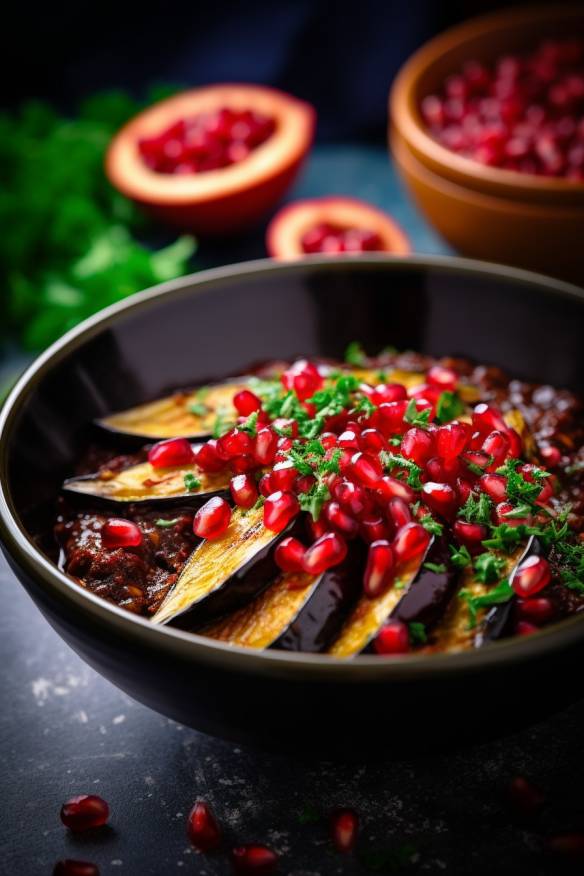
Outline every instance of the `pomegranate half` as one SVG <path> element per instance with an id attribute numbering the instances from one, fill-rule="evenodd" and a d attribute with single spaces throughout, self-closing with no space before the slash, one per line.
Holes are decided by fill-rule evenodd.
<path id="1" fill-rule="evenodd" d="M 297 259 L 309 254 L 354 254 L 366 252 L 388 252 L 401 255 L 411 252 L 411 245 L 405 233 L 388 214 L 360 200 L 342 196 L 329 196 L 299 201 L 285 206 L 274 216 L 267 229 L 266 245 L 269 255 L 280 260 Z"/>
<path id="2" fill-rule="evenodd" d="M 275 89 L 251 84 L 219 84 L 186 91 L 153 105 L 130 120 L 114 137 L 107 152 L 105 166 L 108 179 L 120 192 L 142 206 L 156 218 L 178 228 L 202 234 L 228 233 L 244 229 L 272 208 L 291 184 L 312 142 L 317 114 L 310 105 Z M 219 150 L 221 158 L 200 163 L 184 161 L 170 170 L 155 170 L 156 161 L 148 162 L 148 148 L 161 139 L 173 139 L 173 131 L 177 130 L 184 146 L 185 124 L 193 133 L 196 148 L 201 136 L 212 139 L 212 145 L 227 146 L 229 157 Z M 238 136 L 245 124 L 233 133 L 215 130 L 222 114 L 236 116 L 236 121 L 253 114 L 268 124 L 268 131 L 247 146 Z"/>

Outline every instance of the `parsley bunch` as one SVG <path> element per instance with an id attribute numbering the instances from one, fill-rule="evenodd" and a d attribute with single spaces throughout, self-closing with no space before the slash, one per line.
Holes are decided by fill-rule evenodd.
<path id="1" fill-rule="evenodd" d="M 0 166 L 4 170 L 0 195 L 0 270 L 4 278 L 4 316 L 0 331 L 19 340 L 27 349 L 43 348 L 81 320 L 100 309 L 143 288 L 184 273 L 194 249 L 194 240 L 187 236 L 154 253 L 140 243 L 133 233 L 143 230 L 144 222 L 135 207 L 108 184 L 102 168 L 107 145 L 118 128 L 143 107 L 122 91 L 97 94 L 83 103 L 75 119 L 61 118 L 50 106 L 36 101 L 25 104 L 17 115 L 0 114 Z M 169 90 L 152 91 L 148 100 L 161 99 Z"/>

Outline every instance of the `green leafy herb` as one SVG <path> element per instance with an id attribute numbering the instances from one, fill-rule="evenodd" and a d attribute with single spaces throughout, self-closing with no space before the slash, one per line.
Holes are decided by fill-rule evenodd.
<path id="1" fill-rule="evenodd" d="M 207 406 L 202 402 L 195 402 L 188 405 L 188 411 L 192 414 L 198 416 L 204 416 L 208 411 Z"/>
<path id="2" fill-rule="evenodd" d="M 254 411 L 248 416 L 244 422 L 236 426 L 237 430 L 245 432 L 254 438 L 257 434 L 257 430 L 258 412 Z"/>
<path id="3" fill-rule="evenodd" d="M 395 447 L 399 447 L 401 444 L 402 440 L 402 436 L 397 435 L 390 438 L 388 443 L 392 446 Z"/>
<path id="4" fill-rule="evenodd" d="M 463 599 L 467 602 L 469 613 L 469 628 L 476 626 L 478 609 L 507 602 L 512 598 L 514 592 L 507 579 L 503 579 L 500 583 L 486 594 L 478 595 L 474 595 L 471 591 L 463 589 L 459 593 L 459 597 Z"/>
<path id="5" fill-rule="evenodd" d="M 369 417 L 376 411 L 376 407 L 366 396 L 362 396 L 362 397 L 358 399 L 353 409 L 353 412 L 358 413 L 362 413 Z"/>
<path id="6" fill-rule="evenodd" d="M 416 490 L 421 490 L 422 486 L 420 477 L 422 473 L 422 469 L 416 463 L 400 454 L 396 454 L 386 451 L 382 451 L 380 455 L 380 460 L 385 469 L 392 471 L 397 468 L 404 469 L 407 473 L 407 484 Z"/>
<path id="7" fill-rule="evenodd" d="M 488 457 L 482 466 L 476 463 L 469 461 L 465 459 L 466 466 L 470 471 L 478 476 L 484 475 L 486 469 L 491 465 L 494 460 L 494 456 L 490 455 Z"/>
<path id="8" fill-rule="evenodd" d="M 420 622 L 409 622 L 408 626 L 410 641 L 412 645 L 422 645 L 427 643 L 427 635 L 425 625 Z"/>
<path id="9" fill-rule="evenodd" d="M 348 346 L 345 352 L 344 359 L 347 364 L 357 367 L 362 367 L 365 363 L 366 357 L 362 347 L 359 342 L 353 341 Z"/>
<path id="10" fill-rule="evenodd" d="M 478 580 L 485 584 L 490 584 L 498 581 L 506 567 L 506 562 L 504 558 L 501 558 L 490 552 L 487 552 L 480 555 L 476 558 L 474 563 L 475 575 Z"/>
<path id="11" fill-rule="evenodd" d="M 525 504 L 521 504 L 512 509 L 511 511 L 505 512 L 502 516 L 506 518 L 513 519 L 522 519 L 526 517 L 531 514 L 532 508 L 530 505 Z"/>
<path id="12" fill-rule="evenodd" d="M 183 478 L 185 487 L 188 491 L 195 491 L 199 489 L 201 485 L 201 480 L 191 473 L 186 473 Z"/>
<path id="13" fill-rule="evenodd" d="M 414 426 L 423 427 L 428 425 L 431 414 L 431 409 L 427 408 L 421 411 L 417 411 L 416 399 L 412 398 L 409 402 L 403 417 L 404 421 Z"/>
<path id="14" fill-rule="evenodd" d="M 542 488 L 542 481 L 551 474 L 535 467 L 529 472 L 534 479 L 534 482 L 528 480 L 517 470 L 519 466 L 523 465 L 522 461 L 518 459 L 512 458 L 507 460 L 503 466 L 496 469 L 497 473 L 503 475 L 507 478 L 506 491 L 510 502 L 524 503 L 531 505 L 535 502 Z"/>
<path id="15" fill-rule="evenodd" d="M 326 484 L 322 482 L 317 482 L 309 491 L 298 495 L 298 499 L 301 509 L 311 514 L 314 521 L 319 519 L 324 504 L 330 497 L 330 493 Z"/>
<path id="16" fill-rule="evenodd" d="M 444 527 L 430 515 L 427 515 L 419 519 L 419 523 L 431 534 L 437 536 L 442 535 Z"/>
<path id="17" fill-rule="evenodd" d="M 492 501 L 486 494 L 481 492 L 477 495 L 471 491 L 466 502 L 458 511 L 458 516 L 470 523 L 476 523 L 484 525 L 489 525 L 491 520 L 491 514 L 493 505 Z"/>
<path id="18" fill-rule="evenodd" d="M 436 418 L 439 423 L 447 423 L 455 419 L 464 412 L 464 404 L 456 393 L 447 389 L 441 393 L 438 399 L 436 410 Z"/>
<path id="19" fill-rule="evenodd" d="M 503 523 L 492 528 L 490 537 L 482 542 L 483 546 L 490 549 L 499 550 L 510 553 L 524 540 L 526 533 L 525 527 L 521 526 L 514 527 L 508 524 Z"/>
<path id="20" fill-rule="evenodd" d="M 429 562 L 425 562 L 423 565 L 423 568 L 428 570 L 437 574 L 443 574 L 447 572 L 447 567 L 445 564 Z"/>
<path id="21" fill-rule="evenodd" d="M 170 528 L 174 526 L 179 522 L 180 518 L 168 519 L 160 518 L 155 521 L 155 526 L 163 528 Z"/>
<path id="22" fill-rule="evenodd" d="M 450 560 L 454 566 L 460 569 L 466 568 L 468 566 L 472 565 L 472 558 L 466 546 L 463 545 L 457 548 L 453 545 L 449 545 L 449 550 L 451 555 Z"/>

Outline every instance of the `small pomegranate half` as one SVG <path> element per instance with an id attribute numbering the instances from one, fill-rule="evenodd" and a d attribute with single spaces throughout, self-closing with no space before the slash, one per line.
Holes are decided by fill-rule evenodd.
<path id="1" fill-rule="evenodd" d="M 250 84 L 217 84 L 183 92 L 153 105 L 130 120 L 112 140 L 106 156 L 106 174 L 115 188 L 169 225 L 203 234 L 221 234 L 245 229 L 273 207 L 291 184 L 311 145 L 315 124 L 315 111 L 310 105 L 276 89 Z M 169 172 L 158 171 L 160 154 L 167 155 Z"/>
<path id="2" fill-rule="evenodd" d="M 266 233 L 266 247 L 269 255 L 280 260 L 296 259 L 311 254 L 355 254 L 374 251 L 391 252 L 397 254 L 407 254 L 412 250 L 406 235 L 390 216 L 363 201 L 339 196 L 298 201 L 281 209 L 271 221 Z"/>

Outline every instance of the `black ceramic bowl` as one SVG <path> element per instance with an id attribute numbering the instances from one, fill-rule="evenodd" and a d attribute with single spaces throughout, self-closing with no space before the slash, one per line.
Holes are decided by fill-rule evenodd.
<path id="1" fill-rule="evenodd" d="M 395 658 L 363 657 L 347 662 L 319 656 L 254 651 L 228 646 L 170 628 L 161 628 L 103 602 L 68 579 L 43 553 L 60 482 L 68 474 L 86 439 L 87 423 L 97 416 L 156 397 L 172 387 L 243 372 L 254 361 L 305 354 L 340 357 L 350 340 L 359 339 L 373 352 L 388 344 L 435 354 L 460 354 L 499 365 L 516 375 L 584 391 L 583 292 L 566 284 L 519 271 L 454 259 L 369 257 L 315 258 L 288 265 L 263 261 L 215 270 L 177 280 L 138 295 L 88 320 L 47 350 L 25 373 L 0 413 L 0 534 L 13 569 L 53 627 L 90 665 L 136 699 L 161 712 L 211 734 L 277 746 L 365 754 L 380 740 L 393 756 L 414 745 L 421 749 L 506 731 L 573 700 L 583 692 L 575 670 L 584 656 L 584 617 L 575 617 L 541 633 L 458 655 Z"/>

